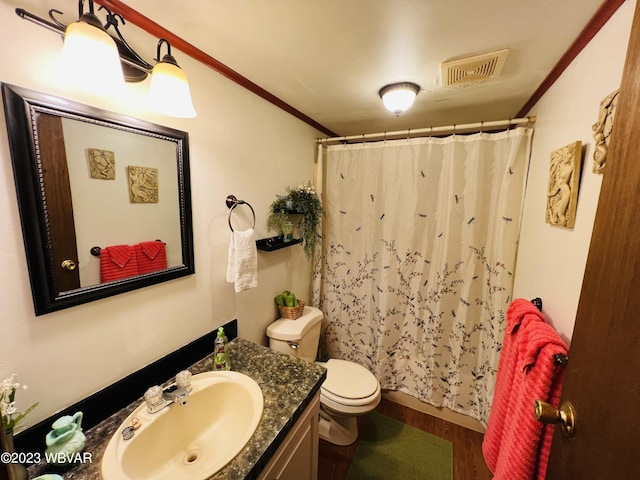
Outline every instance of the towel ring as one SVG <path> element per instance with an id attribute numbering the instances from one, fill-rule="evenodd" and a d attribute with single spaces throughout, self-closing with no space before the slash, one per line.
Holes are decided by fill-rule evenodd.
<path id="1" fill-rule="evenodd" d="M 239 200 L 233 195 L 228 195 L 225 202 L 229 209 L 228 224 L 232 232 L 234 232 L 231 221 L 231 215 L 236 206 L 243 204 L 248 206 L 251 210 L 253 217 L 253 224 L 252 228 L 255 228 L 256 220 L 255 212 L 252 206 L 247 202 L 243 200 Z"/>

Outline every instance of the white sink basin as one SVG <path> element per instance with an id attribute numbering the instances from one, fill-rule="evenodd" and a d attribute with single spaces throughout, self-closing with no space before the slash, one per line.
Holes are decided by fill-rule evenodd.
<path id="1" fill-rule="evenodd" d="M 153 479 L 190 480 L 205 479 L 222 468 L 240 452 L 253 434 L 261 418 L 263 407 L 263 397 L 259 385 L 248 376 L 237 372 L 227 371 L 223 372 L 208 372 L 192 376 L 193 389 L 185 406 L 173 404 L 154 414 L 148 413 L 144 402 L 121 425 L 108 444 L 102 460 L 101 471 L 103 480 L 149 480 Z M 123 440 L 122 430 L 131 424 L 133 418 L 140 419 L 141 425 L 130 440 Z"/>

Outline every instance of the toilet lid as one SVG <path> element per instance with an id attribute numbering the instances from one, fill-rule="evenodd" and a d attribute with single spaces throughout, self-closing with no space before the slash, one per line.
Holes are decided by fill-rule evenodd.
<path id="1" fill-rule="evenodd" d="M 326 379 L 323 383 L 321 389 L 337 397 L 348 399 L 360 399 L 370 397 L 376 393 L 379 388 L 379 384 L 374 375 L 365 368 L 358 364 L 349 361 L 334 359 L 330 359 L 325 365 L 327 369 L 327 375 Z"/>
<path id="2" fill-rule="evenodd" d="M 303 310 L 303 315 L 296 320 L 292 320 L 288 318 L 281 318 L 270 324 L 267 329 L 267 336 L 272 339 L 286 341 L 298 341 L 322 319 L 323 315 L 321 311 L 314 307 L 305 306 Z"/>

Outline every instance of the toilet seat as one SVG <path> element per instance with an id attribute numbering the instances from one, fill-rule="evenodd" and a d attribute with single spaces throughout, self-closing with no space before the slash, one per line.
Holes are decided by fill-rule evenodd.
<path id="1" fill-rule="evenodd" d="M 324 403 L 337 404 L 337 406 L 354 407 L 368 406 L 372 402 L 378 403 L 380 395 L 380 385 L 374 375 L 365 368 L 358 364 L 349 361 L 334 359 L 330 359 L 327 363 L 319 363 L 327 368 L 327 377 L 321 387 L 321 398 L 330 401 Z"/>

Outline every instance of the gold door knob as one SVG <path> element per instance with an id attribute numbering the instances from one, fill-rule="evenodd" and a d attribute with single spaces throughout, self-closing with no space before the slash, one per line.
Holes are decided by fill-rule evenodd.
<path id="1" fill-rule="evenodd" d="M 75 270 L 76 268 L 76 263 L 73 261 L 69 259 L 66 259 L 68 260 L 64 260 L 61 264 L 61 267 L 66 270 L 71 271 Z"/>
<path id="2" fill-rule="evenodd" d="M 563 402 L 559 409 L 548 403 L 537 399 L 534 403 L 534 414 L 536 419 L 540 422 L 546 424 L 561 424 L 562 429 L 565 434 L 570 437 L 575 434 L 575 426 L 576 414 L 573 405 L 569 402 Z"/>

